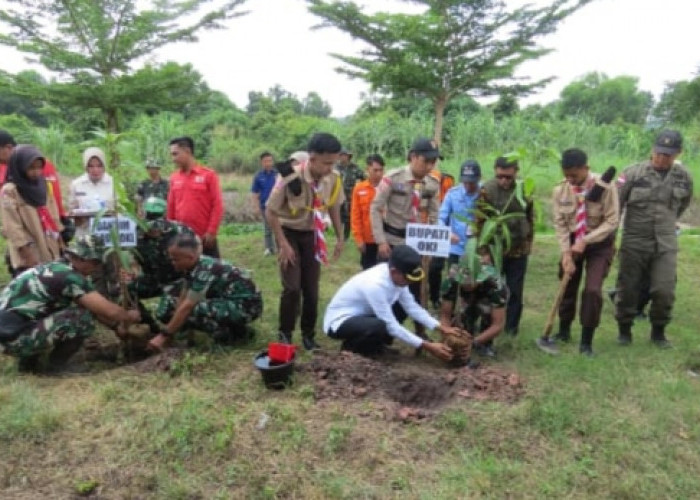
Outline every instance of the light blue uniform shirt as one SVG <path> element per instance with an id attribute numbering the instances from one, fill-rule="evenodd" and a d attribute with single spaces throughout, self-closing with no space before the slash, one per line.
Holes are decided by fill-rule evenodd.
<path id="1" fill-rule="evenodd" d="M 450 245 L 450 254 L 455 254 L 461 256 L 464 254 L 467 238 L 471 233 L 468 223 L 458 219 L 455 215 L 467 218 L 470 222 L 475 219 L 474 214 L 468 211 L 475 207 L 480 191 L 480 187 L 472 194 L 467 193 L 463 183 L 450 189 L 447 193 L 443 201 L 439 211 L 438 218 L 441 224 L 450 227 L 452 233 L 458 235 L 460 239 L 458 243 Z"/>

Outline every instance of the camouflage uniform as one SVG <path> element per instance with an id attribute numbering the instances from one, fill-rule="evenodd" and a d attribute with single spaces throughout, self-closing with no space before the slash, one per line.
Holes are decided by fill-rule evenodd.
<path id="1" fill-rule="evenodd" d="M 184 279 L 184 296 L 196 303 L 183 328 L 191 328 L 204 331 L 214 335 L 225 329 L 233 336 L 240 335 L 244 330 L 245 324 L 260 317 L 263 307 L 261 294 L 251 279 L 248 271 L 237 268 L 224 261 L 202 255 L 193 269 L 187 273 Z M 182 286 L 178 286 L 169 294 L 164 294 L 161 298 L 156 315 L 161 322 L 166 323 L 171 319 L 176 308 L 179 296 L 183 294 Z"/>
<path id="2" fill-rule="evenodd" d="M 149 197 L 154 196 L 167 201 L 169 190 L 169 181 L 165 179 L 161 179 L 158 181 L 153 181 L 149 179 L 140 183 L 137 189 L 137 198 L 141 201 L 147 200 Z"/>
<path id="3" fill-rule="evenodd" d="M 182 276 L 173 267 L 167 251 L 168 244 L 171 239 L 180 234 L 195 234 L 189 227 L 177 222 L 160 219 L 146 222 L 149 230 L 155 230 L 161 232 L 155 236 L 149 236 L 148 232 L 139 232 L 136 250 L 136 258 L 141 267 L 142 274 L 129 285 L 130 293 L 141 299 L 151 298 L 159 296 L 163 293 L 163 287 L 178 280 Z"/>
<path id="4" fill-rule="evenodd" d="M 460 315 L 461 326 L 475 336 L 489 328 L 491 323 L 492 310 L 505 307 L 508 299 L 508 291 L 506 285 L 494 272 L 488 275 L 483 273 L 477 277 L 476 286 L 473 290 L 467 290 L 461 286 L 464 281 L 466 271 L 463 265 L 453 264 L 450 268 L 447 278 L 443 281 L 441 289 L 441 297 L 443 301 L 449 301 L 462 309 L 455 313 Z M 458 302 L 458 290 L 460 300 Z"/>
<path id="5" fill-rule="evenodd" d="M 10 282 L 0 294 L 0 312 L 14 312 L 28 321 L 16 339 L 0 344 L 6 354 L 26 358 L 48 352 L 56 345 L 75 339 L 82 339 L 93 334 L 94 326 L 91 313 L 75 304 L 75 300 L 95 290 L 89 280 L 63 262 L 57 261 L 37 266 L 26 271 Z"/>
<path id="6" fill-rule="evenodd" d="M 336 170 L 340 175 L 345 197 L 345 201 L 341 206 L 340 214 L 342 222 L 344 226 L 344 237 L 346 241 L 350 233 L 350 219 L 351 209 L 352 191 L 357 183 L 366 179 L 366 174 L 354 163 L 350 162 L 347 166 L 336 165 Z"/>

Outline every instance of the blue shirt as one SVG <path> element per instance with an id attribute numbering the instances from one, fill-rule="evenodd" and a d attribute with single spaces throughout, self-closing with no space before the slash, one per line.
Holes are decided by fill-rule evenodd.
<path id="1" fill-rule="evenodd" d="M 472 194 L 468 194 L 463 184 L 461 184 L 450 189 L 447 193 L 443 201 L 439 211 L 438 217 L 440 224 L 451 227 L 451 232 L 459 236 L 459 242 L 450 246 L 450 253 L 461 256 L 464 254 L 467 238 L 471 233 L 468 222 L 458 219 L 455 215 L 463 217 L 470 221 L 475 219 L 474 214 L 468 210 L 475 208 L 480 192 L 479 188 Z"/>
<path id="2" fill-rule="evenodd" d="M 269 170 L 270 171 L 261 170 L 256 174 L 253 180 L 251 190 L 252 193 L 258 193 L 259 195 L 260 208 L 264 210 L 268 198 L 276 181 L 277 171 L 273 169 Z"/>

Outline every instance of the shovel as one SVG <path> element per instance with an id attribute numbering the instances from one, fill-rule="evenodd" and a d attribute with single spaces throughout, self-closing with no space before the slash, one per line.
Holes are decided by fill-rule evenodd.
<path id="1" fill-rule="evenodd" d="M 559 353 L 558 349 L 554 343 L 550 339 L 550 335 L 554 321 L 567 286 L 571 277 L 567 272 L 563 274 L 558 291 L 547 318 L 547 321 L 542 336 L 536 340 L 536 343 L 539 348 L 547 353 L 555 355 Z"/>

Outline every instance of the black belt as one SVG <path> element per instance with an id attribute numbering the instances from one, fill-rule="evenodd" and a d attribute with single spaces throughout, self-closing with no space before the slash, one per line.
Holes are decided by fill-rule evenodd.
<path id="1" fill-rule="evenodd" d="M 406 228 L 402 229 L 396 228 L 385 223 L 384 222 L 383 227 L 384 231 L 389 234 L 395 236 L 402 238 L 406 238 Z"/>

